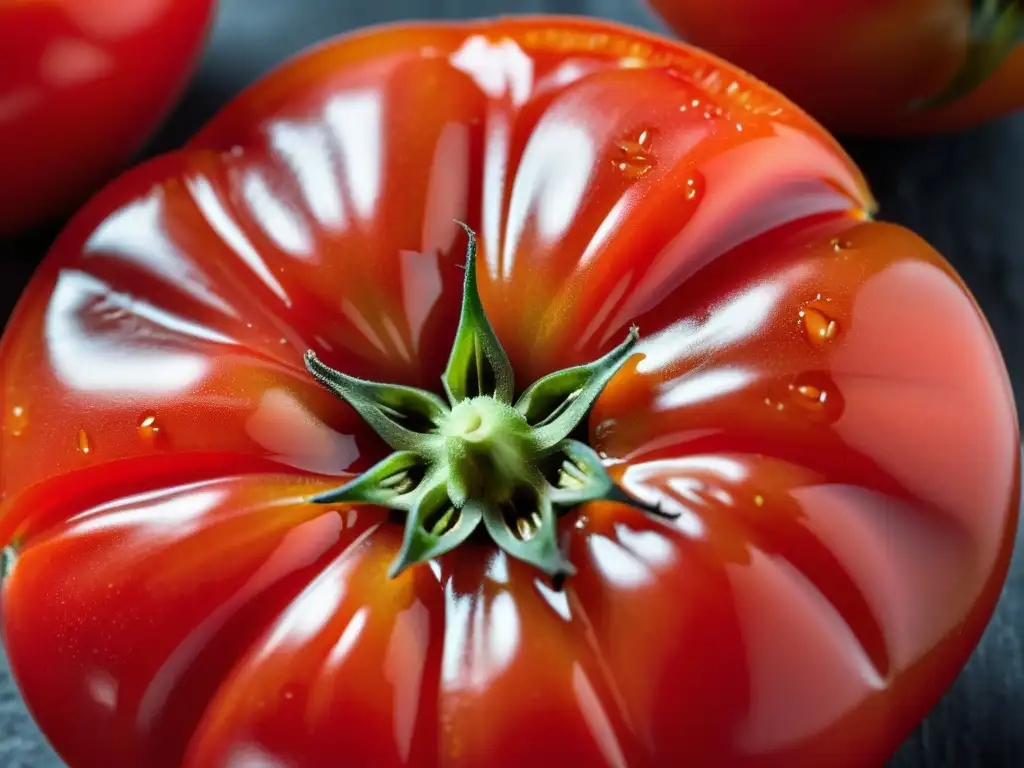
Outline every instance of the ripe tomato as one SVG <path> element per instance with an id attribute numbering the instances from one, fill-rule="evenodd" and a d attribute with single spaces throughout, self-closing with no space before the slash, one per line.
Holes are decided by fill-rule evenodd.
<path id="1" fill-rule="evenodd" d="M 66 211 L 90 193 L 137 150 L 175 99 L 200 51 L 213 12 L 214 0 L 0 0 L 0 235 L 14 233 Z"/>
<path id="2" fill-rule="evenodd" d="M 783 92 L 832 129 L 869 134 L 927 133 L 963 129 L 1024 107 L 1024 3 L 1015 0 L 715 0 L 647 0 L 679 35 L 744 67 Z M 942 95 L 942 105 L 925 105 L 920 102 Z M 968 90 L 968 80 L 981 82 Z"/>
<path id="3" fill-rule="evenodd" d="M 926 713 L 963 666 L 992 612 L 1008 565 L 1018 497 L 1018 428 L 1006 370 L 983 316 L 950 266 L 913 233 L 869 218 L 873 204 L 861 175 L 832 139 L 791 103 L 739 70 L 700 51 L 609 23 L 543 18 L 385 27 L 332 41 L 280 68 L 225 108 L 184 150 L 149 162 L 112 183 L 73 219 L 30 284 L 3 337 L 0 541 L 10 543 L 2 626 L 12 667 L 34 717 L 71 766 L 559 765 L 860 766 L 881 763 Z M 477 279 L 483 307 L 522 387 L 551 371 L 595 359 L 620 343 L 635 322 L 641 341 L 595 403 L 582 434 L 624 491 L 671 517 L 608 501 L 579 505 L 560 517 L 560 545 L 577 572 L 563 583 L 477 539 L 389 579 L 402 538 L 401 518 L 373 505 L 310 503 L 388 454 L 384 442 L 305 370 L 304 352 L 352 375 L 443 392 L 440 381 L 459 319 L 467 244 L 456 218 L 480 233 Z"/>

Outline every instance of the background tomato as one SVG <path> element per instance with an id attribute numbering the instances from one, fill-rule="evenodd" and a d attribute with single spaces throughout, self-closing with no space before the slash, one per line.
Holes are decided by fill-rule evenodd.
<path id="1" fill-rule="evenodd" d="M 914 111 L 911 106 L 942 91 L 963 64 L 971 39 L 971 17 L 983 6 L 1017 7 L 1017 40 L 1024 38 L 1024 7 L 1016 0 L 714 0 L 647 0 L 672 28 L 686 39 L 719 54 L 765 79 L 835 130 L 869 134 L 931 132 L 965 128 L 1024 107 L 1024 45 L 1019 44 L 987 80 L 970 93 L 941 107 Z"/>
<path id="2" fill-rule="evenodd" d="M 177 97 L 198 55 L 213 12 L 214 0 L 0 0 L 0 235 L 20 231 L 67 210 L 80 202 L 136 151 Z"/>
<path id="3" fill-rule="evenodd" d="M 20 550 L 4 589 L 4 633 L 13 666 L 34 714 L 72 765 L 216 765 L 240 762 L 465 765 L 538 762 L 773 765 L 876 764 L 889 754 L 953 679 L 988 620 L 1006 569 L 1016 518 L 1018 432 L 1006 374 L 984 319 L 946 263 L 908 231 L 866 219 L 871 202 L 860 175 L 834 142 L 791 104 L 725 63 L 629 30 L 593 22 L 548 19 L 384 29 L 326 46 L 285 67 L 224 110 L 187 149 L 133 170 L 93 200 L 62 235 L 14 315 L 2 343 L 3 441 L 0 445 L 0 533 Z M 645 356 L 614 379 L 589 420 L 589 436 L 627 487 L 681 513 L 667 526 L 619 504 L 589 505 L 564 519 L 571 557 L 580 571 L 564 591 L 481 545 L 387 581 L 399 529 L 373 508 L 325 510 L 303 500 L 384 453 L 352 413 L 305 375 L 300 356 L 309 345 L 327 362 L 353 373 L 432 387 L 438 380 L 457 320 L 463 241 L 451 219 L 465 219 L 481 233 L 483 302 L 522 380 L 600 354 L 637 320 Z M 708 68 L 737 88 L 708 89 Z"/>

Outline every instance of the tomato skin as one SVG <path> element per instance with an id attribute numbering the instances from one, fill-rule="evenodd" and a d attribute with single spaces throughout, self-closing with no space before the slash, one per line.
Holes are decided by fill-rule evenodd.
<path id="1" fill-rule="evenodd" d="M 971 6 L 967 0 L 823 0 L 813 3 L 791 0 L 723 0 L 711 4 L 700 0 L 648 0 L 649 4 L 679 36 L 738 64 L 783 92 L 835 131 L 872 135 L 927 134 L 967 129 L 1024 107 L 1024 45 L 1019 45 L 991 76 L 969 94 L 946 105 L 920 110 L 910 108 L 917 101 L 934 95 L 948 83 L 962 62 L 966 50 Z"/>
<path id="2" fill-rule="evenodd" d="M 0 5 L 0 168 L 0 236 L 21 231 L 69 210 L 99 186 L 140 148 L 180 93 L 200 53 L 215 9 L 215 0 L 1 0 Z"/>
<path id="3" fill-rule="evenodd" d="M 3 586 L 2 627 L 12 668 L 34 717 L 71 767 L 209 768 L 240 764 L 473 766 L 578 765 L 863 766 L 883 763 L 954 679 L 989 621 L 1008 567 L 1019 502 L 1019 432 L 1005 365 L 978 306 L 944 260 L 911 232 L 869 219 L 872 202 L 861 175 L 830 136 L 783 97 L 708 54 L 612 24 L 545 17 L 381 28 L 330 42 L 281 67 L 225 108 L 184 150 L 143 164 L 109 185 L 74 218 L 34 277 L 1 342 L 0 542 L 13 542 L 19 555 Z M 578 571 L 564 590 L 482 542 L 387 580 L 401 531 L 380 508 L 315 506 L 304 501 L 383 457 L 386 447 L 302 369 L 305 349 L 349 374 L 437 389 L 458 320 L 465 242 L 455 218 L 479 232 L 481 300 L 523 387 L 544 373 L 598 357 L 635 321 L 641 330 L 640 354 L 613 378 L 588 419 L 588 437 L 627 491 L 679 514 L 669 523 L 613 502 L 582 505 L 562 518 L 569 556 Z"/>

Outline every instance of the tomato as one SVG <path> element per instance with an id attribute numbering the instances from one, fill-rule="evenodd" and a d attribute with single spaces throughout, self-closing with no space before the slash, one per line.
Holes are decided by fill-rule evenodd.
<path id="1" fill-rule="evenodd" d="M 950 266 L 915 234 L 871 218 L 874 205 L 862 176 L 833 139 L 789 101 L 731 65 L 684 45 L 598 20 L 528 18 L 389 26 L 331 41 L 282 66 L 223 109 L 184 149 L 134 168 L 92 199 L 60 236 L 19 303 L 1 342 L 3 440 L 0 446 L 0 539 L 9 549 L 1 621 L 11 665 L 30 711 L 72 767 L 579 765 L 854 766 L 880 764 L 931 708 L 965 663 L 991 615 L 1008 567 L 1018 503 L 1019 431 L 1006 369 L 982 313 Z M 622 493 L 562 509 L 553 538 L 570 569 L 539 567 L 484 533 L 424 563 L 396 569 L 407 515 L 337 492 L 391 452 L 362 416 L 429 432 L 429 410 L 487 388 L 452 385 L 452 366 L 510 397 L 546 373 L 615 357 L 576 437 Z M 515 383 L 480 366 L 505 355 Z M 575 393 L 564 389 L 548 406 L 569 413 Z M 457 431 L 467 435 L 485 414 L 464 413 Z M 494 487 L 469 484 L 464 510 Z M 479 236 L 474 261 L 458 220 Z M 426 390 L 373 390 L 370 380 Z M 488 332 L 465 346 L 462 328 Z M 508 473 L 519 453 L 487 470 Z"/>
<path id="2" fill-rule="evenodd" d="M 138 149 L 175 100 L 201 50 L 214 8 L 214 0 L 0 0 L 0 169 L 0 236 L 20 231 L 70 209 L 99 186 Z"/>
<path id="3" fill-rule="evenodd" d="M 687 40 L 721 55 L 765 79 L 829 126 L 839 131 L 872 134 L 932 133 L 967 128 L 1024 107 L 1024 5 L 1018 0 L 787 0 L 647 0 L 671 28 Z"/>

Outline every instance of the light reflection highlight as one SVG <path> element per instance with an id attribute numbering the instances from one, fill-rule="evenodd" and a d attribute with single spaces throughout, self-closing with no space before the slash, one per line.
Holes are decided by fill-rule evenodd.
<path id="1" fill-rule="evenodd" d="M 192 298 L 230 317 L 237 318 L 237 314 L 230 304 L 216 293 L 212 283 L 180 249 L 168 235 L 165 224 L 166 202 L 164 189 L 157 188 L 147 196 L 124 206 L 111 214 L 95 229 L 83 246 L 84 257 L 112 255 L 162 279 L 185 292 Z"/>
<path id="2" fill-rule="evenodd" d="M 450 57 L 451 66 L 471 77 L 485 94 L 494 99 L 510 98 L 514 106 L 521 106 L 527 101 L 533 89 L 534 73 L 534 62 L 513 40 L 507 39 L 492 44 L 484 35 L 472 35 Z"/>
<path id="3" fill-rule="evenodd" d="M 83 272 L 65 270 L 60 273 L 46 310 L 44 332 L 53 371 L 69 389 L 96 393 L 160 395 L 176 394 L 190 389 L 205 377 L 209 364 L 207 356 L 173 349 L 190 339 L 225 344 L 234 344 L 229 338 L 111 289 L 108 285 Z"/>
<path id="4" fill-rule="evenodd" d="M 572 615 L 568 600 L 567 594 L 565 590 L 555 590 L 539 579 L 534 579 L 534 585 L 538 593 L 547 605 L 566 622 L 572 621 Z"/>
<path id="5" fill-rule="evenodd" d="M 660 568 L 668 567 L 675 562 L 676 552 L 675 548 L 667 536 L 655 530 L 646 530 L 638 531 L 618 522 L 615 527 L 616 536 L 620 544 L 629 550 L 651 567 Z"/>
<path id="6" fill-rule="evenodd" d="M 349 298 L 345 297 L 340 304 L 340 309 L 342 313 L 352 324 L 358 332 L 378 350 L 383 354 L 387 356 L 387 350 L 382 340 L 359 309 Z"/>
<path id="7" fill-rule="evenodd" d="M 292 603 L 281 617 L 260 649 L 261 655 L 267 658 L 284 649 L 300 647 L 314 640 L 328 625 L 341 606 L 347 591 L 347 577 L 352 569 L 351 560 L 343 555 L 316 578 Z"/>
<path id="8" fill-rule="evenodd" d="M 393 732 L 396 744 L 404 762 L 409 761 L 422 693 L 422 684 L 429 644 L 430 624 L 429 611 L 422 602 L 416 601 L 397 616 L 392 634 L 389 640 L 384 665 L 384 675 L 394 689 Z"/>
<path id="9" fill-rule="evenodd" d="M 281 285 L 271 273 L 262 257 L 236 221 L 232 217 L 209 180 L 199 176 L 194 176 L 185 182 L 198 207 L 212 228 L 223 241 L 270 290 L 288 307 L 292 306 L 291 300 Z"/>
<path id="10" fill-rule="evenodd" d="M 632 196 L 627 194 L 619 198 L 605 216 L 595 231 L 579 260 L 580 268 L 585 267 L 591 264 L 619 228 L 627 213 L 629 213 L 633 204 Z"/>
<path id="11" fill-rule="evenodd" d="M 544 244 L 554 242 L 562 237 L 573 221 L 596 168 L 597 149 L 590 131 L 586 126 L 566 121 L 549 119 L 537 126 L 525 150 L 516 174 L 508 209 L 507 232 L 502 261 L 506 277 L 510 275 L 528 220 L 534 216 L 538 235 Z"/>
<path id="12" fill-rule="evenodd" d="M 341 666 L 358 641 L 366 625 L 370 609 L 366 606 L 362 606 L 354 613 L 328 654 L 325 664 L 328 668 Z"/>
<path id="13" fill-rule="evenodd" d="M 272 123 L 268 130 L 270 146 L 284 161 L 297 181 L 306 207 L 320 225 L 329 230 L 340 230 L 345 224 L 344 204 L 337 176 L 337 165 L 333 156 L 327 132 L 319 125 L 305 125 L 283 121 Z"/>
<path id="14" fill-rule="evenodd" d="M 587 542 L 594 564 L 604 579 L 621 589 L 633 589 L 649 585 L 654 582 L 654 575 L 647 565 L 620 544 L 603 535 L 592 535 Z"/>
<path id="15" fill-rule="evenodd" d="M 702 518 L 694 512 L 694 508 L 708 506 L 710 500 L 729 507 L 736 501 L 727 491 L 710 483 L 700 475 L 715 475 L 727 484 L 740 484 L 748 477 L 748 469 L 740 462 L 722 456 L 693 456 L 637 463 L 627 467 L 621 481 L 624 488 L 646 503 L 660 505 L 663 510 L 677 515 L 671 522 L 672 528 L 681 532 L 690 538 L 701 538 L 708 532 Z M 664 548 L 668 542 L 660 544 L 653 539 L 637 540 L 633 534 L 631 544 L 655 548 L 649 553 L 654 556 L 659 550 L 668 553 Z"/>
<path id="16" fill-rule="evenodd" d="M 330 131 L 342 161 L 345 185 L 356 213 L 365 220 L 370 220 L 376 211 L 380 196 L 384 154 L 381 95 L 376 90 L 367 89 L 339 94 L 332 97 L 324 109 L 324 120 Z"/>
<path id="17" fill-rule="evenodd" d="M 234 748 L 228 757 L 226 768 L 294 768 L 294 764 L 289 761 L 285 761 L 264 750 L 259 744 L 248 744 Z"/>
<path id="18" fill-rule="evenodd" d="M 414 347 L 418 352 L 425 322 L 443 292 L 443 283 L 437 253 L 420 253 L 403 250 L 398 253 L 405 313 Z"/>
<path id="19" fill-rule="evenodd" d="M 88 675 L 87 682 L 90 698 L 110 713 L 115 712 L 117 708 L 119 684 L 116 678 L 104 671 L 96 671 Z"/>
<path id="20" fill-rule="evenodd" d="M 757 548 L 749 548 L 750 564 L 726 566 L 746 653 L 749 672 L 750 699 L 747 715 L 738 725 L 736 733 L 737 746 L 750 754 L 771 754 L 807 742 L 820 731 L 842 720 L 843 716 L 864 701 L 866 695 L 887 687 L 846 621 L 806 576 L 782 558 L 769 556 Z M 803 642 L 793 642 L 794 632 L 805 638 Z"/>
<path id="21" fill-rule="evenodd" d="M 756 374 L 752 371 L 740 368 L 725 368 L 693 373 L 689 372 L 662 384 L 654 405 L 657 410 L 666 410 L 696 405 L 742 389 L 756 378 Z"/>
<path id="22" fill-rule="evenodd" d="M 594 314 L 585 330 L 580 336 L 576 346 L 577 350 L 583 350 L 591 341 L 595 335 L 624 297 L 633 280 L 633 271 L 627 271 L 610 291 L 604 296 L 600 306 Z M 610 330 L 605 336 L 605 341 L 611 334 Z"/>
<path id="23" fill-rule="evenodd" d="M 783 286 L 777 283 L 757 285 L 733 297 L 712 309 L 708 314 L 708 318 L 703 324 L 692 318 L 686 318 L 642 340 L 636 349 L 646 356 L 637 364 L 637 370 L 643 374 L 654 373 L 673 366 L 694 355 L 710 353 L 752 338 L 768 319 L 783 294 Z"/>
<path id="24" fill-rule="evenodd" d="M 580 711 L 591 735 L 610 768 L 628 768 L 628 764 L 612 723 L 592 684 L 579 662 L 574 662 L 572 678 L 574 695 Z"/>
<path id="25" fill-rule="evenodd" d="M 215 484 L 211 481 L 192 485 L 140 494 L 94 508 L 72 518 L 66 536 L 86 535 L 119 529 L 129 530 L 136 529 L 137 535 L 148 543 L 160 535 L 182 538 L 199 530 L 202 519 L 223 502 L 228 497 L 228 491 L 223 488 L 201 489 Z M 144 533 L 137 533 L 144 527 Z"/>
<path id="26" fill-rule="evenodd" d="M 295 393 L 283 388 L 270 388 L 264 392 L 255 411 L 246 421 L 245 430 L 251 439 L 274 456 L 299 469 L 326 475 L 335 475 L 347 469 L 360 455 L 354 435 L 338 433 L 319 418 Z"/>
<path id="27" fill-rule="evenodd" d="M 446 600 L 446 627 L 441 674 L 446 689 L 453 691 L 470 689 L 479 692 L 485 690 L 493 677 L 502 673 L 512 661 L 521 641 L 521 624 L 514 597 L 505 590 L 491 598 L 485 597 L 482 591 L 469 595 L 457 595 L 450 580 L 445 586 Z"/>
<path id="28" fill-rule="evenodd" d="M 50 85 L 58 87 L 71 87 L 85 84 L 107 77 L 115 70 L 116 62 L 110 53 L 86 40 L 67 37 L 58 37 L 48 43 L 39 60 L 39 74 L 42 80 Z"/>
<path id="29" fill-rule="evenodd" d="M 509 582 L 508 555 L 503 551 L 496 549 L 488 564 L 487 571 L 487 578 L 494 583 L 506 586 Z"/>
<path id="30" fill-rule="evenodd" d="M 247 204 L 253 211 L 253 218 L 264 233 L 279 249 L 297 258 L 312 259 L 313 243 L 311 233 L 296 211 L 290 208 L 274 191 L 263 174 L 255 169 L 251 169 L 244 174 L 241 186 L 241 193 Z"/>

